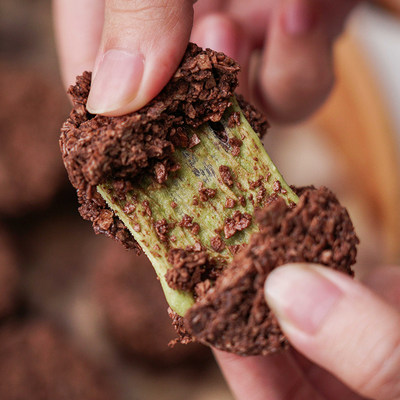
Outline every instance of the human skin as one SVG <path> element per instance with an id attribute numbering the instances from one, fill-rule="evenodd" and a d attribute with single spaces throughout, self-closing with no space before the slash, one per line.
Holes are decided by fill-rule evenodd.
<path id="1" fill-rule="evenodd" d="M 265 286 L 266 300 L 278 318 L 281 326 L 293 347 L 289 352 L 265 357 L 254 357 L 242 358 L 232 354 L 215 351 L 215 355 L 232 390 L 238 400 L 290 400 L 354 400 L 359 399 L 394 400 L 400 398 L 400 268 L 396 266 L 380 267 L 368 276 L 362 284 L 341 273 L 313 264 L 294 264 L 278 268 L 269 275 Z"/>
<path id="2" fill-rule="evenodd" d="M 55 29 L 60 57 L 60 64 L 64 81 L 67 86 L 75 82 L 75 77 L 85 70 L 93 71 L 93 83 L 87 106 L 90 112 L 108 115 L 121 115 L 141 108 L 159 92 L 175 71 L 190 39 L 200 45 L 224 52 L 238 61 L 242 67 L 240 89 L 246 97 L 256 99 L 264 108 L 271 120 L 282 122 L 290 122 L 304 118 L 317 108 L 327 96 L 333 83 L 332 48 L 334 40 L 341 31 L 346 17 L 356 2 L 355 0 L 236 0 L 200 0 L 193 6 L 193 0 L 54 0 Z M 249 76 L 250 58 L 255 51 L 259 52 L 260 56 L 250 83 Z"/>
<path id="3" fill-rule="evenodd" d="M 190 38 L 200 45 L 223 51 L 242 64 L 241 91 L 249 97 L 255 97 L 273 121 L 290 122 L 304 118 L 317 108 L 329 93 L 333 81 L 332 46 L 355 0 L 201 0 L 193 6 L 190 0 L 104 0 L 54 0 L 55 23 L 62 72 L 66 86 L 73 83 L 76 76 L 86 70 L 94 70 L 93 84 L 88 104 L 89 111 L 107 115 L 119 115 L 139 109 L 159 92 L 175 71 Z M 396 267 L 382 268 L 363 285 L 333 271 L 328 271 L 317 266 L 291 266 L 275 269 L 266 282 L 266 298 L 295 350 L 280 355 L 243 358 L 215 351 L 216 357 L 236 397 L 247 400 L 354 399 L 367 398 L 391 400 L 400 398 L 400 269 Z M 253 75 L 249 73 L 251 56 L 257 49 L 261 55 Z"/>

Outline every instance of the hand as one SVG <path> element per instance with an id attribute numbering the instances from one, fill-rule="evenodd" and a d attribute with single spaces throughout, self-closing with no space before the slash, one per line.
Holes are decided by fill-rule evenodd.
<path id="1" fill-rule="evenodd" d="M 201 0 L 193 7 L 193 0 L 54 0 L 55 25 L 62 72 L 66 85 L 74 83 L 75 77 L 85 70 L 93 70 L 93 82 L 87 105 L 89 111 L 106 115 L 119 115 L 139 109 L 152 99 L 168 81 L 176 69 L 184 52 L 190 37 L 200 45 L 224 52 L 238 60 L 242 64 L 241 91 L 249 97 L 254 92 L 272 119 L 288 122 L 302 118 L 310 113 L 324 100 L 330 89 L 333 81 L 332 56 L 332 42 L 341 29 L 346 16 L 357 0 Z M 256 50 L 261 50 L 261 60 L 249 84 L 250 55 Z"/>
<path id="2" fill-rule="evenodd" d="M 400 267 L 390 267 L 380 268 L 366 279 L 365 286 L 343 274 L 315 265 L 294 264 L 278 268 L 269 275 L 265 286 L 267 302 L 277 316 L 283 330 L 296 350 L 271 356 L 242 358 L 231 354 L 216 351 L 216 356 L 227 380 L 238 400 L 317 400 L 349 400 L 364 399 L 395 400 L 400 398 Z"/>

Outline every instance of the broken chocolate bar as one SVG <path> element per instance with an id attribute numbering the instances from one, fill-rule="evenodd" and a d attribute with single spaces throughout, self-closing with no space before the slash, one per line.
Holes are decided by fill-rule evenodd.
<path id="1" fill-rule="evenodd" d="M 141 110 L 121 117 L 107 117 L 89 114 L 85 106 L 90 87 L 91 74 L 85 73 L 69 91 L 75 107 L 63 127 L 60 142 L 63 157 L 71 182 L 77 190 L 81 215 L 92 222 L 96 233 L 105 233 L 123 243 L 126 247 L 144 251 L 155 269 L 170 307 L 170 315 L 183 343 L 193 339 L 242 355 L 265 354 L 285 348 L 286 341 L 263 298 L 262 283 L 270 270 L 288 261 L 302 261 L 317 262 L 350 273 L 355 259 L 357 239 L 348 215 L 329 191 L 308 189 L 298 195 L 285 181 L 265 151 L 260 140 L 268 125 L 264 117 L 234 93 L 237 83 L 238 65 L 223 54 L 191 44 L 174 76 L 160 94 Z"/>

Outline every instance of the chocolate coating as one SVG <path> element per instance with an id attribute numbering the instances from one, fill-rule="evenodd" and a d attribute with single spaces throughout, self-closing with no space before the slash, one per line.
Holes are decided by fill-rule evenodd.
<path id="1" fill-rule="evenodd" d="M 300 197 L 299 203 L 293 208 L 287 207 L 283 200 L 276 197 L 263 209 L 256 212 L 256 218 L 261 232 L 253 234 L 248 245 L 236 255 L 232 263 L 217 279 L 214 286 L 189 309 L 184 319 L 186 329 L 199 341 L 223 350 L 242 355 L 266 355 L 287 347 L 287 341 L 264 299 L 264 282 L 269 272 L 280 265 L 291 262 L 306 262 L 319 263 L 347 274 L 352 275 L 351 265 L 355 263 L 358 240 L 346 209 L 340 205 L 333 193 L 323 187 L 317 190 L 307 188 Z"/>

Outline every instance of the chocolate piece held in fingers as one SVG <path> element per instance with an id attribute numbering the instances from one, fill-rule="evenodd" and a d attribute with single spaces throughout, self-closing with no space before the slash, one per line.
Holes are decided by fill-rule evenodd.
<path id="1" fill-rule="evenodd" d="M 191 336 L 205 343 L 240 354 L 266 354 L 284 346 L 285 340 L 266 304 L 261 305 L 258 291 L 269 270 L 285 262 L 285 257 L 277 256 L 285 252 L 286 241 L 302 232 L 323 224 L 324 195 L 336 204 L 323 189 L 299 197 L 285 181 L 261 144 L 260 137 L 268 126 L 266 120 L 241 98 L 234 95 L 239 67 L 234 61 L 209 49 L 203 50 L 191 44 L 174 76 L 160 94 L 141 110 L 121 117 L 107 117 L 89 114 L 85 108 L 90 82 L 90 73 L 85 73 L 69 91 L 75 106 L 63 128 L 60 142 L 64 161 L 71 181 L 78 193 L 81 215 L 92 222 L 96 232 L 114 237 L 127 247 L 144 251 L 155 269 L 170 307 L 174 323 L 184 342 L 188 342 Z M 302 245 L 290 249 L 292 259 L 305 260 L 308 247 L 326 260 L 340 261 L 336 246 L 345 236 L 333 228 L 342 221 L 350 236 L 355 234 L 346 212 L 335 214 L 335 207 L 326 207 L 332 231 L 318 231 L 323 237 L 309 236 Z M 241 267 L 239 259 L 250 251 L 254 252 L 251 275 L 246 275 L 246 266 Z M 349 272 L 354 259 L 357 239 L 348 243 L 350 255 L 343 270 Z M 272 218 L 274 229 L 269 236 L 264 233 L 262 213 Z M 298 213 L 303 224 L 292 231 L 291 213 Z M 322 200 L 310 202 L 311 207 L 302 213 L 304 199 L 316 197 Z M 235 285 L 233 291 L 224 286 L 229 279 Z M 277 239 L 271 249 L 268 244 L 275 234 Z M 252 306 L 255 295 L 260 307 Z M 324 262 L 329 266 L 339 266 L 333 262 Z M 219 318 L 228 310 L 225 321 Z M 270 256 L 259 253 L 263 248 Z M 257 323 L 261 324 L 260 329 L 253 330 Z M 281 211 L 275 213 L 276 203 Z"/>

